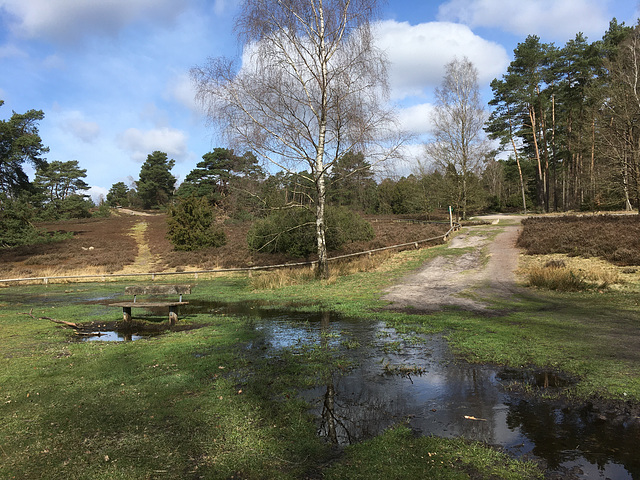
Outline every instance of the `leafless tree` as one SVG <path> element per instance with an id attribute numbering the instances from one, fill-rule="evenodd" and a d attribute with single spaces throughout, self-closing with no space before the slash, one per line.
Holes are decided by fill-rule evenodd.
<path id="1" fill-rule="evenodd" d="M 476 173 L 489 151 L 483 128 L 487 115 L 480 98 L 477 70 L 471 61 L 465 57 L 461 60 L 455 59 L 446 65 L 442 85 L 435 90 L 436 104 L 431 118 L 433 125 L 433 141 L 424 146 L 427 157 L 443 170 L 442 174 L 451 174 L 455 176 L 456 195 L 449 196 L 458 199 L 457 212 L 461 214 L 462 218 L 466 218 L 468 202 L 470 197 L 470 176 Z"/>
<path id="2" fill-rule="evenodd" d="M 616 56 L 604 64 L 609 72 L 609 85 L 599 113 L 599 137 L 601 155 L 613 165 L 614 182 L 618 184 L 623 196 L 625 208 L 629 212 L 633 207 L 632 203 L 640 204 L 640 127 L 637 122 L 640 115 L 640 26 L 636 26 L 626 39 L 620 44 L 620 50 Z"/>
<path id="3" fill-rule="evenodd" d="M 318 273 L 321 278 L 329 277 L 325 237 L 325 180 L 333 164 L 347 151 L 364 152 L 372 165 L 396 153 L 399 145 L 391 136 L 395 119 L 387 107 L 388 93 L 385 55 L 373 44 L 371 21 L 375 18 L 377 0 L 244 0 L 236 27 L 244 48 L 241 66 L 225 58 L 212 58 L 205 66 L 192 69 L 192 75 L 197 87 L 197 96 L 205 108 L 211 122 L 224 130 L 230 143 L 251 150 L 285 171 L 297 173 L 304 169 L 310 173 L 313 183 L 319 265 Z"/>

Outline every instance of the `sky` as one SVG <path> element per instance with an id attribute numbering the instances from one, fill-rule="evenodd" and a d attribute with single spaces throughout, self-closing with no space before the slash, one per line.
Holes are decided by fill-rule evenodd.
<path id="1" fill-rule="evenodd" d="M 233 28 L 240 0 L 0 0 L 0 99 L 6 102 L 0 109 L 0 120 L 31 109 L 42 110 L 46 116 L 39 126 L 42 143 L 51 149 L 45 157 L 50 161 L 77 160 L 84 170 L 95 202 L 117 181 L 129 184 L 137 179 L 143 162 L 155 149 L 165 152 L 177 163 L 172 171 L 179 183 L 214 147 L 225 147 L 214 127 L 210 126 L 194 98 L 195 92 L 188 75 L 192 67 L 205 64 L 209 57 L 241 57 L 242 51 Z M 390 101 L 396 106 L 401 125 L 417 138 L 411 151 L 419 152 L 421 143 L 428 137 L 434 89 L 441 84 L 445 65 L 453 59 L 467 57 L 476 65 L 484 101 L 491 99 L 490 81 L 503 75 L 513 57 L 514 48 L 532 34 L 560 48 L 581 31 L 590 42 L 601 39 L 612 18 L 635 26 L 640 10 L 635 0 L 391 0 L 383 5 L 381 17 L 376 26 L 376 42 L 389 60 Z M 411 158 L 404 167 L 410 169 Z"/>

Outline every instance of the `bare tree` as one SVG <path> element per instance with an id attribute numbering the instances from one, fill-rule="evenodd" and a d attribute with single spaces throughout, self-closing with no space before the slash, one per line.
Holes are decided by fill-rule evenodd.
<path id="1" fill-rule="evenodd" d="M 615 178 L 623 197 L 626 211 L 631 211 L 634 203 L 640 207 L 640 128 L 637 121 L 640 116 L 640 24 L 631 31 L 620 45 L 618 53 L 604 63 L 609 73 L 609 84 L 599 112 L 599 130 L 602 156 L 610 161 L 614 165 Z"/>
<path id="2" fill-rule="evenodd" d="M 456 192 L 451 192 L 450 198 L 457 198 L 457 213 L 466 218 L 468 202 L 470 198 L 470 180 L 472 175 L 477 172 L 481 163 L 489 152 L 483 129 L 487 116 L 480 98 L 477 69 L 466 57 L 461 60 L 455 59 L 446 65 L 443 83 L 435 90 L 436 104 L 432 115 L 433 131 L 433 141 L 425 146 L 426 156 L 443 170 L 443 175 L 454 175 Z"/>
<path id="3" fill-rule="evenodd" d="M 374 46 L 370 24 L 376 12 L 377 0 L 244 0 L 237 25 L 240 40 L 244 46 L 242 64 L 239 68 L 231 61 L 221 58 L 210 59 L 206 66 L 192 69 L 192 77 L 196 82 L 198 99 L 202 102 L 212 123 L 221 127 L 227 135 L 230 143 L 250 150 L 287 172 L 298 173 L 303 169 L 309 172 L 313 185 L 319 265 L 318 273 L 321 278 L 328 277 L 327 253 L 325 239 L 325 180 L 332 166 L 341 156 L 350 151 L 365 152 L 370 163 L 374 164 L 395 153 L 400 143 L 390 140 L 394 117 L 386 107 L 388 91 L 385 56 Z"/>

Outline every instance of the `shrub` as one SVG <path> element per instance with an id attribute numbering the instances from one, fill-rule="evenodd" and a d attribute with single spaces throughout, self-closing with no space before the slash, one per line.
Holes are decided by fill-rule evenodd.
<path id="1" fill-rule="evenodd" d="M 293 256 L 304 257 L 316 251 L 315 215 L 308 210 L 300 208 L 275 211 L 264 219 L 256 221 L 248 232 L 247 239 L 250 248 L 254 250 L 269 253 L 286 253 Z M 325 233 L 328 250 L 336 250 L 346 243 L 358 241 L 367 241 L 373 239 L 374 233 L 372 225 L 354 212 L 345 207 L 328 207 L 326 211 L 326 228 Z"/>
<path id="2" fill-rule="evenodd" d="M 167 237 L 172 243 L 176 250 L 190 251 L 208 247 L 218 247 L 226 244 L 226 237 L 223 230 L 216 225 L 214 211 L 205 198 L 201 197 L 188 197 L 169 208 L 167 217 L 168 229 Z"/>
<path id="3" fill-rule="evenodd" d="M 346 207 L 330 207 L 327 209 L 326 222 L 326 236 L 327 248 L 330 250 L 335 250 L 348 243 L 352 243 L 358 241 L 368 241 L 373 239 L 375 235 L 373 228 L 370 223 L 351 210 Z"/>
<path id="4" fill-rule="evenodd" d="M 524 219 L 522 223 L 523 228 L 518 240 L 517 246 L 525 249 L 528 255 L 541 255 L 559 253 L 571 256 L 598 257 L 621 266 L 629 266 L 640 265 L 640 215 L 622 215 L 618 216 L 604 215 L 576 216 L 532 218 Z"/>
<path id="5" fill-rule="evenodd" d="M 49 233 L 41 229 L 36 228 L 32 223 L 35 215 L 34 208 L 28 202 L 23 199 L 10 199 L 0 193 L 0 247 L 11 247 L 23 245 L 30 245 L 60 241 L 67 238 L 71 238 L 72 234 L 53 233 Z"/>
<path id="6" fill-rule="evenodd" d="M 528 281 L 531 286 L 564 292 L 585 290 L 590 286 L 579 275 L 575 273 L 569 268 L 556 266 L 545 267 L 535 266 L 530 269 L 528 273 Z"/>

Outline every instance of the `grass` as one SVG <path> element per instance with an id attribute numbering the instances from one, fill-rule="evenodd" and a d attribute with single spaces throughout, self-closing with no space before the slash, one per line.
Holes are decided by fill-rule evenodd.
<path id="1" fill-rule="evenodd" d="M 288 478 L 540 478 L 540 471 L 530 464 L 515 462 L 485 446 L 456 439 L 416 438 L 404 427 L 395 428 L 374 439 L 349 448 L 336 460 L 328 446 L 319 440 L 305 404 L 296 398 L 297 389 L 320 382 L 324 374 L 341 361 L 333 351 L 312 347 L 283 351 L 273 357 L 251 355 L 245 346 L 259 336 L 249 319 L 198 313 L 180 321 L 198 324 L 203 327 L 130 343 L 72 342 L 69 331 L 46 320 L 35 320 L 24 313 L 76 322 L 119 316 L 113 309 L 84 301 L 122 294 L 124 282 L 106 284 L 42 285 L 0 288 L 0 355 L 5 366 L 0 372 L 0 478 L 148 479 L 155 478 L 255 479 Z M 275 288 L 258 288 L 249 277 L 238 275 L 220 276 L 210 280 L 198 279 L 191 299 L 245 302 L 254 300 L 311 311 L 326 308 L 373 321 L 384 321 L 410 339 L 416 334 L 444 332 L 456 353 L 471 361 L 513 366 L 534 366 L 566 372 L 579 381 L 563 392 L 580 402 L 596 397 L 640 403 L 639 300 L 632 284 L 620 290 L 572 292 L 532 292 L 495 303 L 497 314 L 483 315 L 454 310 L 428 315 L 400 313 L 384 310 L 379 291 L 433 256 L 463 254 L 440 246 L 424 250 L 402 252 L 389 258 L 381 267 L 322 282 L 314 279 Z"/>
<path id="2" fill-rule="evenodd" d="M 0 414 L 5 420 L 0 427 L 0 478 L 141 479 L 145 478 L 266 479 L 305 478 L 309 475 L 343 478 L 358 474 L 360 467 L 351 463 L 351 455 L 336 460 L 328 445 L 318 439 L 313 419 L 307 414 L 307 405 L 295 396 L 298 389 L 322 383 L 323 376 L 344 362 L 332 350 L 311 346 L 282 350 L 276 357 L 251 355 L 245 346 L 259 335 L 249 319 L 198 313 L 180 321 L 203 326 L 195 330 L 176 332 L 130 343 L 74 342 L 70 331 L 39 317 L 79 322 L 118 316 L 118 312 L 100 304 L 83 303 L 87 299 L 115 296 L 123 291 L 123 282 L 100 284 L 28 286 L 0 290 L 0 353 L 6 366 L 0 373 Z M 251 288 L 248 277 L 225 277 L 199 283 L 191 296 L 195 299 L 262 300 L 276 303 L 297 298 L 310 288 L 321 297 L 298 307 L 317 311 L 319 302 L 352 311 L 369 309 L 376 304 L 374 289 L 392 275 L 366 272 L 330 283 L 312 281 L 275 290 L 258 291 Z M 487 458 L 495 454 L 492 449 L 478 444 L 459 442 L 455 454 L 467 460 L 452 467 L 453 475 L 435 478 L 490 478 L 490 474 L 470 477 L 468 472 L 482 472 Z M 396 259 L 397 273 L 411 267 L 426 252 L 408 252 Z M 406 439 L 391 432 L 379 441 L 400 452 Z M 426 450 L 443 453 L 452 446 L 449 440 L 433 439 Z M 402 478 L 408 467 L 400 463 L 386 467 Z M 345 281 L 353 291 L 338 298 L 335 293 L 345 288 Z M 347 296 L 356 300 L 351 308 L 345 308 Z M 420 461 L 412 469 L 430 471 Z M 376 442 L 361 448 L 375 451 Z M 491 472 L 495 472 L 502 460 L 496 460 Z M 529 472 L 529 466 L 522 463 L 521 472 Z M 333 457 L 331 470 L 323 468 Z M 523 473 L 519 478 L 537 478 Z"/>
<path id="3" fill-rule="evenodd" d="M 296 478 L 326 455 L 327 447 L 318 440 L 304 404 L 294 399 L 283 401 L 276 397 L 293 391 L 299 377 L 316 378 L 319 359 L 302 365 L 292 356 L 269 361 L 244 356 L 242 347 L 256 335 L 246 319 L 197 317 L 205 326 L 197 330 L 175 333 L 133 343 L 70 342 L 68 332 L 45 320 L 35 321 L 19 314 L 25 307 L 5 305 L 1 319 L 2 354 L 6 368 L 0 376 L 3 421 L 0 478 L 71 478 L 75 479 L 116 478 L 131 479 L 154 478 Z M 90 318 L 96 309 L 82 305 L 62 307 L 41 305 L 34 308 L 34 315 L 71 319 Z"/>
<path id="4" fill-rule="evenodd" d="M 460 439 L 443 440 L 432 437 L 415 437 L 408 428 L 400 426 L 389 430 L 373 440 L 349 447 L 343 461 L 327 470 L 324 477 L 330 480 L 363 480 L 387 478 L 402 479 L 416 479 L 420 478 L 433 480 L 494 479 L 510 480 L 529 479 L 541 479 L 542 475 L 537 466 L 532 463 L 517 462 L 502 453 L 483 447 L 478 444 L 470 444 Z"/>
<path id="5" fill-rule="evenodd" d="M 530 286 L 565 292 L 579 291 L 588 289 L 589 285 L 582 277 L 569 268 L 552 266 L 534 266 L 527 271 L 528 282 Z"/>

